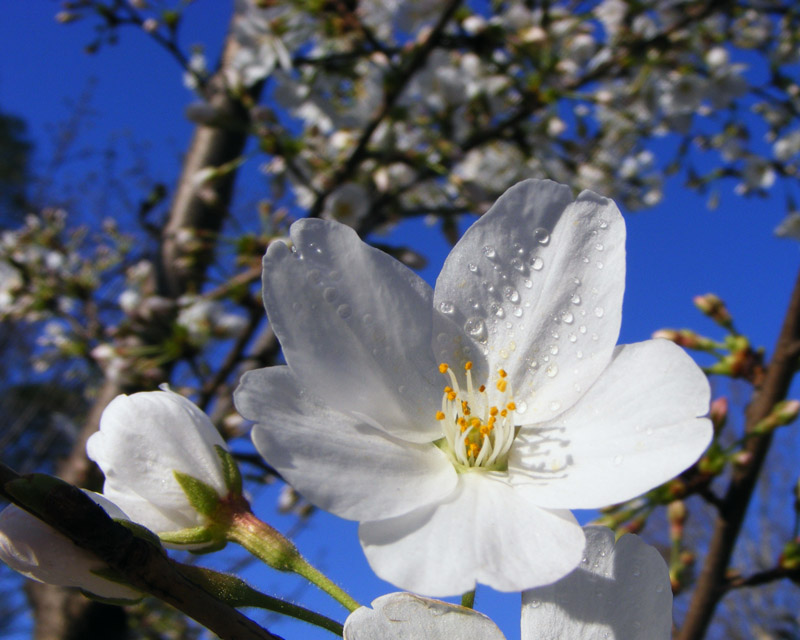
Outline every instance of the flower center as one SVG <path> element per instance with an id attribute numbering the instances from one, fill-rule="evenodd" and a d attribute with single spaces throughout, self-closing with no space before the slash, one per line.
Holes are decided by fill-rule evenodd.
<path id="1" fill-rule="evenodd" d="M 516 406 L 513 400 L 513 393 L 504 370 L 498 369 L 495 387 L 499 395 L 492 394 L 500 401 L 498 405 L 491 405 L 485 385 L 474 388 L 471 371 L 473 362 L 468 362 L 464 365 L 467 386 L 466 390 L 461 388 L 453 371 L 445 362 L 439 365 L 439 372 L 449 376 L 450 384 L 444 388 L 441 411 L 436 412 L 436 419 L 441 422 L 444 438 L 457 465 L 469 468 L 477 467 L 494 470 L 505 470 L 507 461 L 507 455 L 516 433 L 514 422 Z"/>

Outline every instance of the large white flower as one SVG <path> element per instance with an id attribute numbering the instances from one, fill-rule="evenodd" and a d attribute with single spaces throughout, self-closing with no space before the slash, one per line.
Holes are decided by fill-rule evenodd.
<path id="1" fill-rule="evenodd" d="M 585 527 L 587 542 L 582 563 L 570 574 L 554 584 L 524 592 L 522 598 L 521 640 L 668 640 L 671 636 L 672 614 L 672 594 L 667 566 L 655 548 L 648 545 L 635 535 L 625 535 L 615 544 L 614 532 L 604 527 Z M 344 627 L 344 640 L 401 640 L 409 638 L 432 640 L 504 640 L 504 636 L 492 621 L 473 610 L 405 593 L 386 594 L 372 602 L 372 608 L 360 607 L 349 616 Z"/>
<path id="2" fill-rule="evenodd" d="M 711 423 L 698 417 L 708 411 L 709 387 L 701 371 L 682 350 L 660 339 L 617 347 L 624 282 L 624 222 L 614 202 L 585 191 L 574 202 L 568 187 L 547 181 L 525 181 L 508 190 L 453 248 L 433 290 L 405 266 L 362 242 L 351 229 L 329 221 L 301 220 L 291 227 L 292 248 L 273 242 L 264 258 L 263 287 L 268 318 L 281 343 L 288 364 L 245 374 L 234 398 L 241 415 L 257 422 L 252 435 L 259 452 L 311 502 L 340 516 L 360 521 L 360 540 L 373 571 L 403 589 L 438 596 L 467 592 L 478 582 L 509 592 L 551 583 L 569 573 L 581 561 L 585 535 L 568 509 L 594 508 L 632 498 L 674 476 L 697 459 L 711 439 Z"/>
<path id="3" fill-rule="evenodd" d="M 28 512 L 12 504 L 0 512 L 0 560 L 6 563 L 9 567 L 31 579 L 54 585 L 78 588 L 92 595 L 111 600 L 131 601 L 140 599 L 142 594 L 131 587 L 107 579 L 109 569 L 98 557 L 76 545 L 63 535 Z M 115 505 L 101 495 L 86 491 L 85 493 L 97 503 L 113 518 L 128 519 L 127 515 Z"/>

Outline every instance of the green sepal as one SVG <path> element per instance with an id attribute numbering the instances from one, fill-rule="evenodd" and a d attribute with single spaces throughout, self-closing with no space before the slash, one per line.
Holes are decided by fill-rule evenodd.
<path id="1" fill-rule="evenodd" d="M 174 476 L 186 495 L 192 507 L 199 513 L 210 518 L 217 510 L 220 502 L 220 498 L 215 489 L 194 477 L 173 469 Z"/>
<path id="2" fill-rule="evenodd" d="M 162 548 L 161 541 L 157 534 L 142 525 L 123 518 L 113 518 L 114 521 L 128 529 L 136 537 L 142 539 L 159 548 Z"/>
<path id="3" fill-rule="evenodd" d="M 194 555 L 203 555 L 216 552 L 224 549 L 227 545 L 227 541 L 223 539 L 216 539 L 208 545 L 198 549 L 189 549 L 188 551 Z"/>
<path id="4" fill-rule="evenodd" d="M 79 589 L 80 593 L 91 600 L 110 605 L 123 606 L 135 604 L 141 601 L 144 596 L 144 594 L 140 597 L 135 599 L 113 598 L 108 598 L 97 595 L 83 589 Z"/>
<path id="5" fill-rule="evenodd" d="M 189 545 L 210 543 L 217 543 L 212 531 L 209 527 L 203 526 L 159 533 L 160 540 L 168 544 L 185 545 Z"/>
<path id="6" fill-rule="evenodd" d="M 233 607 L 258 606 L 262 600 L 262 594 L 251 587 L 247 583 L 235 576 L 219 572 L 208 568 L 189 565 L 180 565 L 181 572 L 218 599 Z"/>
<path id="7" fill-rule="evenodd" d="M 123 575 L 116 570 L 110 567 L 100 567 L 102 568 L 91 569 L 89 572 L 102 578 L 107 581 L 128 586 L 129 584 Z"/>
<path id="8" fill-rule="evenodd" d="M 215 445 L 215 449 L 219 457 L 222 464 L 223 475 L 227 489 L 231 494 L 238 495 L 242 495 L 242 477 L 238 465 L 230 452 L 220 445 Z"/>

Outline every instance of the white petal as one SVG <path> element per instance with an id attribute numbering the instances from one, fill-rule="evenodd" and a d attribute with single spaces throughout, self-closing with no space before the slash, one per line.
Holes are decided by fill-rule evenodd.
<path id="1" fill-rule="evenodd" d="M 142 594 L 129 587 L 100 577 L 91 571 L 105 568 L 104 563 L 94 555 L 78 546 L 51 527 L 34 516 L 12 504 L 0 512 L 0 559 L 17 572 L 38 581 L 60 586 L 77 587 L 100 597 L 122 600 L 139 600 Z M 100 496 L 85 492 L 115 518 L 124 516 L 119 509 Z"/>
<path id="2" fill-rule="evenodd" d="M 456 340 L 465 333 L 473 339 L 472 354 L 485 350 L 490 374 L 502 367 L 510 375 L 517 404 L 526 403 L 525 421 L 545 421 L 574 403 L 608 363 L 619 333 L 625 274 L 625 224 L 614 202 L 584 190 L 573 203 L 569 188 L 549 181 L 528 180 L 511 188 L 467 231 L 447 259 L 435 286 L 434 308 L 452 310 L 447 321 L 435 320 L 435 334 L 449 336 L 436 343 L 437 353 L 442 360 L 454 365 L 462 360 Z M 452 334 L 454 325 L 460 333 Z"/>
<path id="3" fill-rule="evenodd" d="M 707 379 L 691 358 L 673 343 L 663 340 L 652 340 L 618 347 L 613 361 L 597 382 L 571 410 L 548 424 L 521 430 L 514 444 L 509 462 L 509 470 L 516 482 L 532 482 L 540 487 L 536 502 L 551 508 L 597 508 L 632 498 L 672 478 L 696 461 L 711 441 L 712 428 L 709 420 L 697 417 L 708 413 L 710 392 Z M 564 461 L 565 469 L 548 462 L 555 457 Z"/>
<path id="4" fill-rule="evenodd" d="M 257 422 L 251 435 L 259 452 L 296 489 L 314 504 L 341 517 L 359 520 L 381 519 L 398 515 L 442 499 L 452 492 L 457 482 L 457 474 L 444 453 L 432 444 L 415 444 L 394 439 L 356 417 L 327 408 L 304 391 L 287 367 L 273 367 L 245 373 L 235 394 L 236 407 L 243 416 Z"/>
<path id="5" fill-rule="evenodd" d="M 583 561 L 575 571 L 554 584 L 523 592 L 521 640 L 565 639 L 598 640 L 668 640 L 671 636 L 672 614 L 672 594 L 666 563 L 654 547 L 647 545 L 637 536 L 631 534 L 623 535 L 615 545 L 613 531 L 604 527 L 586 527 L 586 549 Z"/>
<path id="6" fill-rule="evenodd" d="M 446 501 L 396 518 L 362 523 L 359 529 L 361 543 L 371 567 L 379 577 L 403 589 L 440 597 L 464 593 L 474 588 L 477 582 L 488 585 L 499 591 L 517 591 L 557 580 L 572 570 L 580 560 L 584 544 L 583 533 L 570 512 L 542 509 L 533 503 L 529 487 L 513 487 L 482 472 L 459 474 L 459 487 Z"/>
<path id="7" fill-rule="evenodd" d="M 303 385 L 334 409 L 361 413 L 373 419 L 377 425 L 396 436 L 421 442 L 432 441 L 440 431 L 433 417 L 441 401 L 442 385 L 431 350 L 432 294 L 428 285 L 398 261 L 362 242 L 352 229 L 332 221 L 305 219 L 292 224 L 291 235 L 296 253 L 279 241 L 271 244 L 264 259 L 263 292 L 267 315 L 283 349 L 287 362 Z"/>
<path id="8" fill-rule="evenodd" d="M 408 593 L 393 593 L 379 597 L 372 602 L 372 608 L 362 607 L 350 614 L 345 623 L 343 636 L 346 640 L 505 640 L 502 632 L 489 618 L 474 610 L 440 601 L 427 599 Z"/>
<path id="9" fill-rule="evenodd" d="M 87 443 L 87 455 L 99 465 L 105 476 L 104 492 L 113 496 L 133 519 L 156 532 L 164 531 L 165 520 L 158 516 L 151 522 L 146 514 L 162 515 L 170 523 L 166 530 L 194 527 L 202 523 L 202 518 L 191 506 L 174 476 L 174 470 L 190 475 L 213 487 L 223 497 L 227 492 L 220 460 L 214 446 L 227 446 L 206 415 L 187 399 L 169 390 L 117 396 L 102 413 L 99 431 L 91 436 Z"/>

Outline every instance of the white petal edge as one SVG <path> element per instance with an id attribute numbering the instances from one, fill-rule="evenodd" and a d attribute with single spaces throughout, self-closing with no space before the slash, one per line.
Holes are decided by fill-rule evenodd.
<path id="1" fill-rule="evenodd" d="M 312 503 L 343 518 L 359 520 L 381 519 L 402 514 L 444 498 L 455 489 L 457 474 L 445 454 L 432 444 L 415 444 L 395 439 L 369 425 L 358 417 L 328 408 L 302 388 L 287 366 L 277 366 L 248 372 L 243 377 L 234 397 L 237 409 L 245 418 L 255 421 L 252 438 L 258 451 L 296 489 Z"/>
<path id="2" fill-rule="evenodd" d="M 345 622 L 343 640 L 505 640 L 504 636 L 497 626 L 486 616 L 474 610 L 440 601 L 428 599 L 408 593 L 391 593 L 373 600 L 371 608 L 362 607 L 351 613 Z"/>
<path id="3" fill-rule="evenodd" d="M 569 408 L 591 384 L 610 360 L 619 332 L 625 276 L 625 222 L 613 201 L 584 190 L 573 203 L 570 188 L 550 181 L 528 180 L 511 187 L 482 218 L 470 227 L 448 257 L 436 284 L 434 302 L 436 309 L 453 309 L 446 321 L 441 315 L 435 318 L 436 351 L 439 359 L 458 366 L 464 358 L 462 335 L 472 341 L 469 354 L 476 363 L 476 376 L 487 377 L 478 354 L 485 350 L 489 375 L 501 367 L 508 372 L 517 405 L 526 406 L 525 421 L 542 422 Z M 476 339 L 478 322 L 482 323 L 481 339 Z"/>
<path id="4" fill-rule="evenodd" d="M 374 522 L 362 522 L 359 532 L 362 547 L 373 571 L 381 578 L 403 589 L 436 597 L 458 595 L 474 589 L 477 583 L 485 584 L 499 591 L 518 591 L 554 581 L 570 572 L 580 560 L 584 544 L 583 532 L 570 512 L 541 509 L 533 501 L 530 487 L 511 487 L 503 480 L 482 472 L 459 474 L 459 486 L 445 502 L 398 517 Z"/>
<path id="5" fill-rule="evenodd" d="M 424 443 L 437 437 L 439 430 L 433 417 L 440 403 L 443 386 L 431 351 L 432 291 L 424 281 L 398 261 L 361 241 L 352 229 L 332 221 L 305 219 L 294 223 L 290 230 L 294 251 L 279 241 L 269 246 L 263 262 L 263 297 L 269 321 L 280 342 L 287 362 L 303 385 L 334 409 L 356 412 L 370 417 L 376 426 L 405 439 Z"/>
<path id="6" fill-rule="evenodd" d="M 583 561 L 575 571 L 554 584 L 523 592 L 522 599 L 521 640 L 535 640 L 563 638 L 579 638 L 583 640 L 670 640 L 672 624 L 672 595 L 668 569 L 664 560 L 655 548 L 646 544 L 637 536 L 630 534 L 623 535 L 616 543 L 613 531 L 604 527 L 589 526 L 584 528 L 586 535 L 586 548 Z"/>
<path id="7" fill-rule="evenodd" d="M 595 384 L 572 409 L 550 423 L 529 429 L 523 427 L 515 441 L 509 461 L 512 482 L 531 483 L 539 487 L 537 503 L 550 508 L 598 508 L 633 498 L 674 477 L 696 461 L 708 445 L 713 434 L 710 420 L 701 417 L 709 411 L 710 390 L 707 379 L 695 362 L 678 346 L 665 340 L 651 340 L 617 347 L 614 359 Z M 566 463 L 566 468 L 560 469 L 557 462 L 549 463 L 554 455 Z M 543 444 L 541 434 L 551 437 L 550 444 Z"/>

